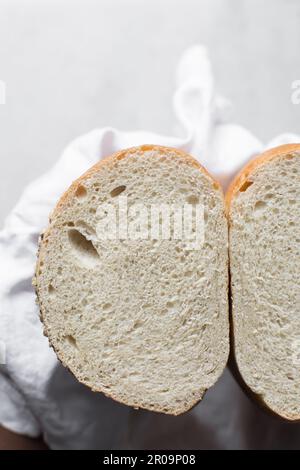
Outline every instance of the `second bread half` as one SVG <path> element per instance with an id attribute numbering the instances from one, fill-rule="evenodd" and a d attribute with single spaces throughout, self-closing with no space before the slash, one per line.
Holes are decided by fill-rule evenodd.
<path id="1" fill-rule="evenodd" d="M 229 240 L 232 301 L 233 335 L 233 347 L 238 368 L 245 383 L 265 406 L 277 414 L 289 420 L 300 420 L 300 224 L 300 144 L 282 146 L 268 151 L 250 163 L 240 174 L 230 187 L 227 198 L 230 232 Z"/>

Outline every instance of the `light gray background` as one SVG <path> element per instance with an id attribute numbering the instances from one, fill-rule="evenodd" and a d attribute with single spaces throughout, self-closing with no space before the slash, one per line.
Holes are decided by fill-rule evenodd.
<path id="1" fill-rule="evenodd" d="M 171 103 L 171 98 L 174 87 L 174 71 L 178 58 L 186 47 L 195 43 L 205 43 L 210 50 L 219 90 L 234 102 L 233 119 L 246 126 L 265 142 L 283 131 L 300 132 L 300 107 L 291 103 L 291 83 L 300 78 L 300 0 L 294 0 L 50 0 L 0 0 L 0 79 L 7 83 L 7 103 L 0 106 L 0 226 L 28 182 L 49 168 L 59 156 L 66 144 L 76 136 L 99 126 L 110 125 L 124 129 L 143 128 L 163 133 L 171 133 L 174 125 Z"/>

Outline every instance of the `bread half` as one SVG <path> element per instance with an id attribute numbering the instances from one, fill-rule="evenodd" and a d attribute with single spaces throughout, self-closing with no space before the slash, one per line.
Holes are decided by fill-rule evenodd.
<path id="1" fill-rule="evenodd" d="M 300 416 L 300 224 L 300 144 L 281 146 L 265 153 L 253 161 L 243 170 L 230 187 L 227 196 L 227 205 L 229 216 L 230 233 L 229 237 L 234 351 L 238 369 L 244 381 L 258 397 L 262 403 L 275 413 L 289 420 L 299 420 Z"/>
<path id="2" fill-rule="evenodd" d="M 36 273 L 35 284 L 45 333 L 62 363 L 70 369 L 80 382 L 120 402 L 135 407 L 177 415 L 186 411 L 196 404 L 216 381 L 226 365 L 229 347 L 228 304 L 228 269 L 227 224 L 222 190 L 197 161 L 185 153 L 169 148 L 147 145 L 119 152 L 97 164 L 74 183 L 62 197 L 51 216 L 50 225 L 41 237 Z M 172 229 L 168 238 L 148 236 L 142 239 L 125 238 L 124 232 L 120 239 L 105 239 L 105 233 L 99 227 L 110 208 L 117 206 L 127 198 L 128 208 L 137 203 L 150 210 L 151 205 L 160 205 L 203 207 L 204 235 L 192 248 L 185 238 L 175 239 Z M 152 219 L 142 215 L 147 228 L 151 229 Z M 135 223 L 131 213 L 128 223 Z M 193 234 L 198 229 L 193 225 Z"/>

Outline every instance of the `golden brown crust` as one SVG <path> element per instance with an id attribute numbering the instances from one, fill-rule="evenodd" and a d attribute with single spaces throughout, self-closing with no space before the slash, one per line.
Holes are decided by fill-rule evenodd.
<path id="1" fill-rule="evenodd" d="M 43 333 L 48 338 L 49 346 L 53 349 L 62 365 L 68 369 L 76 378 L 81 383 L 88 387 L 95 392 L 101 392 L 107 397 L 127 406 L 132 406 L 124 400 L 121 399 L 112 392 L 108 392 L 100 388 L 91 388 L 84 380 L 80 380 L 70 368 L 67 364 L 62 354 L 57 351 L 49 336 L 47 327 L 44 320 L 43 307 L 42 303 L 39 298 L 39 273 L 43 240 L 46 239 L 51 229 L 51 224 L 53 221 L 76 191 L 80 185 L 88 178 L 92 176 L 104 167 L 112 165 L 116 162 L 138 152 L 153 151 L 158 151 L 160 155 L 175 155 L 182 158 L 182 163 L 190 165 L 200 170 L 210 179 L 215 190 L 223 192 L 222 188 L 219 182 L 210 175 L 210 174 L 198 161 L 188 154 L 180 150 L 168 147 L 146 144 L 144 145 L 130 148 L 117 152 L 112 155 L 101 160 L 84 173 L 84 174 L 74 181 L 61 197 L 51 214 L 49 218 L 49 225 L 47 229 L 42 232 L 39 239 L 37 257 L 37 261 L 34 278 L 32 283 L 36 293 L 36 301 L 39 306 L 40 314 L 40 319 L 43 325 Z M 198 404 L 203 398 L 206 392 L 205 390 L 200 398 L 193 403 L 168 413 L 176 416 L 188 411 Z M 158 407 L 151 410 L 160 413 L 164 411 Z M 144 408 L 142 405 L 138 404 L 133 408 L 137 409 Z"/>
<path id="2" fill-rule="evenodd" d="M 169 147 L 147 144 L 144 145 L 133 147 L 119 151 L 99 161 L 89 169 L 81 176 L 73 182 L 69 188 L 61 197 L 52 213 L 51 218 L 55 216 L 61 207 L 76 190 L 81 183 L 103 168 L 103 167 L 113 165 L 116 161 L 121 160 L 137 152 L 154 151 L 158 151 L 162 156 L 163 154 L 170 155 L 175 155 L 181 158 L 183 163 L 188 164 L 202 171 L 212 182 L 216 190 L 222 190 L 220 183 L 214 178 L 210 174 L 196 159 L 183 151 Z"/>
<path id="3" fill-rule="evenodd" d="M 250 161 L 240 172 L 234 179 L 229 187 L 225 196 L 226 209 L 228 217 L 228 226 L 230 232 L 230 211 L 232 202 L 235 196 L 253 173 L 256 169 L 273 160 L 289 154 L 300 153 L 300 144 L 286 144 L 268 150 Z M 246 394 L 266 411 L 273 416 L 295 423 L 300 422 L 300 415 L 294 416 L 276 412 L 269 407 L 265 402 L 261 396 L 256 394 L 247 384 L 241 375 L 236 357 L 235 350 L 234 325 L 232 310 L 230 307 L 230 337 L 231 351 L 228 365 L 234 377 Z M 230 297 L 230 305 L 232 296 L 231 283 L 229 283 Z M 230 264 L 230 236 L 229 238 L 229 266 Z"/>
<path id="4" fill-rule="evenodd" d="M 266 151 L 253 159 L 247 164 L 242 169 L 234 179 L 227 190 L 225 198 L 227 213 L 230 213 L 231 202 L 236 194 L 242 186 L 246 181 L 249 175 L 259 167 L 267 163 L 275 158 L 289 154 L 292 154 L 296 152 L 300 152 L 300 144 L 286 144 L 271 149 Z"/>

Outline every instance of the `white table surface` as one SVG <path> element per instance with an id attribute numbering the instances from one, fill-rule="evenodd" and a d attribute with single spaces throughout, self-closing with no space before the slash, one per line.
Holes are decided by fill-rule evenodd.
<path id="1" fill-rule="evenodd" d="M 125 129 L 143 128 L 164 133 L 172 132 L 174 123 L 170 99 L 174 88 L 174 69 L 180 55 L 186 47 L 195 43 L 203 43 L 209 48 L 220 92 L 233 101 L 233 120 L 245 125 L 265 142 L 283 131 L 300 132 L 300 107 L 291 103 L 291 83 L 300 78 L 300 0 L 77 0 L 0 0 L 0 80 L 7 82 L 6 105 L 0 105 L 0 225 L 17 200 L 26 184 L 46 170 L 54 163 L 67 143 L 75 137 L 96 127 L 109 125 Z"/>

